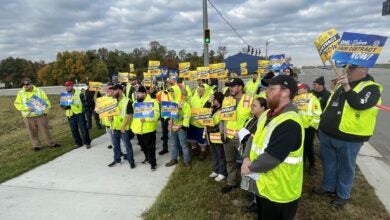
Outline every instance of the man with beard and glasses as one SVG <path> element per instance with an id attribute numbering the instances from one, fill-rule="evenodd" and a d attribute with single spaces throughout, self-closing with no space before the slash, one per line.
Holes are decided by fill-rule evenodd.
<path id="1" fill-rule="evenodd" d="M 136 94 L 137 103 L 153 103 L 154 118 L 134 118 L 131 127 L 132 131 L 136 134 L 141 148 L 145 155 L 145 159 L 142 163 L 150 162 L 151 167 L 151 171 L 155 171 L 157 167 L 156 158 L 156 132 L 158 121 L 160 114 L 159 106 L 156 100 L 147 95 L 147 91 L 144 86 L 140 86 L 137 91 Z"/>
<path id="2" fill-rule="evenodd" d="M 298 89 L 296 81 L 292 77 L 284 75 L 280 75 L 266 81 L 269 85 L 267 88 L 267 102 L 269 109 L 258 118 L 257 130 L 253 138 L 252 145 L 244 152 L 244 160 L 241 169 L 241 174 L 250 176 L 256 184 L 252 184 L 249 188 L 255 189 L 258 208 L 259 219 L 293 219 L 296 213 L 298 202 L 302 192 L 303 174 L 303 156 L 304 128 L 296 107 L 291 103 Z"/>

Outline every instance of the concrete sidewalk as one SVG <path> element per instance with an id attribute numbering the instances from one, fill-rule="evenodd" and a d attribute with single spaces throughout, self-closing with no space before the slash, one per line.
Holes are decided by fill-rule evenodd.
<path id="1" fill-rule="evenodd" d="M 140 219 L 140 215 L 154 203 L 157 197 L 166 184 L 174 167 L 167 168 L 163 165 L 170 160 L 170 153 L 161 156 L 157 155 L 158 166 L 156 171 L 152 172 L 149 164 L 145 165 L 140 163 L 145 158 L 136 141 L 136 137 L 132 141 L 136 165 L 136 169 L 130 169 L 128 161 L 122 161 L 122 165 L 110 168 L 106 165 L 113 161 L 113 151 L 107 148 L 110 140 L 106 134 L 92 141 L 92 148 L 88 150 L 84 147 L 74 150 L 20 176 L 0 184 L 0 219 L 8 220 L 23 219 L 40 220 L 53 219 L 60 220 L 91 219 L 95 220 L 120 219 Z M 162 133 L 157 133 L 157 153 L 161 150 L 162 141 L 159 141 Z"/>

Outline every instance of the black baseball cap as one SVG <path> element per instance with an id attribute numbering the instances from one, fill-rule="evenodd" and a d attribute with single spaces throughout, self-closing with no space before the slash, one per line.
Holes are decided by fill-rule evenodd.
<path id="1" fill-rule="evenodd" d="M 295 94 L 298 90 L 298 88 L 296 80 L 290 76 L 286 75 L 279 75 L 271 79 L 263 79 L 264 81 L 270 85 L 282 85 L 286 87 L 290 90 L 292 94 Z"/>
<path id="2" fill-rule="evenodd" d="M 230 79 L 227 83 L 226 81 L 225 86 L 230 86 L 228 87 L 232 86 L 236 86 L 236 85 L 244 87 L 245 85 L 243 81 L 239 78 L 234 78 Z"/>
<path id="3" fill-rule="evenodd" d="M 118 89 L 123 91 L 123 88 L 121 84 L 116 84 L 113 86 L 112 87 L 113 90 L 118 90 Z"/>

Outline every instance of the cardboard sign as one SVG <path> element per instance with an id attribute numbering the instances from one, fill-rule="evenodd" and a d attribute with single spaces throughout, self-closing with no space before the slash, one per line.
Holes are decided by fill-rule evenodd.
<path id="1" fill-rule="evenodd" d="M 138 119 L 145 118 L 143 119 L 148 118 L 153 119 L 154 117 L 154 103 L 152 102 L 140 102 L 134 104 L 134 118 L 140 118 Z"/>
<path id="2" fill-rule="evenodd" d="M 33 95 L 30 99 L 25 102 L 25 105 L 31 108 L 33 108 L 35 113 L 41 116 L 48 107 L 48 105 L 41 99 L 37 96 Z"/>
<path id="3" fill-rule="evenodd" d="M 258 70 L 257 72 L 262 75 L 268 72 L 268 68 L 270 61 L 268 60 L 258 60 Z"/>
<path id="4" fill-rule="evenodd" d="M 135 74 L 135 71 L 134 64 L 129 64 L 129 69 L 130 71 L 129 72 L 134 74 L 135 75 L 134 72 Z"/>
<path id="5" fill-rule="evenodd" d="M 129 73 L 125 72 L 119 72 L 118 75 L 118 80 L 120 83 L 125 82 L 126 82 L 127 84 L 128 80 Z"/>
<path id="6" fill-rule="evenodd" d="M 209 67 L 197 67 L 198 76 L 197 79 L 209 79 Z"/>
<path id="7" fill-rule="evenodd" d="M 315 39 L 314 43 L 317 49 L 321 59 L 323 63 L 331 58 L 335 51 L 339 43 L 340 39 L 340 37 L 336 30 L 337 29 L 332 28 L 322 33 L 319 37 Z"/>
<path id="8" fill-rule="evenodd" d="M 224 63 L 218 63 L 214 64 L 209 64 L 209 78 L 221 78 L 225 75 L 226 71 L 226 64 Z"/>
<path id="9" fill-rule="evenodd" d="M 70 106 L 74 103 L 73 98 L 73 93 L 63 92 L 61 93 L 60 94 L 60 105 L 63 106 Z"/>
<path id="10" fill-rule="evenodd" d="M 229 120 L 236 121 L 236 99 L 231 97 L 226 97 L 223 101 L 221 111 L 220 120 L 224 120 L 231 121 Z"/>
<path id="11" fill-rule="evenodd" d="M 189 73 L 191 76 L 191 81 L 194 81 L 198 80 L 198 71 L 194 70 L 196 71 L 189 71 Z"/>
<path id="12" fill-rule="evenodd" d="M 247 67 L 247 63 L 245 62 L 241 63 L 240 64 L 241 75 L 247 75 L 248 73 Z"/>
<path id="13" fill-rule="evenodd" d="M 148 73 L 152 76 L 159 76 L 161 72 L 160 69 L 160 61 L 157 61 L 149 60 L 148 65 Z"/>
<path id="14" fill-rule="evenodd" d="M 280 70 L 284 69 L 284 65 L 283 65 L 285 61 L 285 54 L 280 54 L 278 55 L 273 55 L 269 56 L 269 62 L 268 70 Z"/>
<path id="15" fill-rule="evenodd" d="M 95 110 L 98 115 L 99 113 L 99 117 L 102 118 L 104 117 L 117 115 L 119 114 L 119 110 L 117 106 L 117 100 L 114 98 L 106 96 L 104 96 L 96 99 Z"/>
<path id="16" fill-rule="evenodd" d="M 192 114 L 192 118 L 201 124 L 201 125 L 206 126 L 214 126 L 214 125 L 212 117 L 212 109 L 210 108 L 192 108 L 191 110 Z"/>
<path id="17" fill-rule="evenodd" d="M 163 101 L 161 104 L 161 117 L 164 118 L 170 118 L 177 119 L 178 117 L 178 110 L 179 112 L 178 104 L 174 102 L 169 102 Z"/>
<path id="18" fill-rule="evenodd" d="M 103 83 L 99 82 L 89 82 L 89 89 L 87 90 L 91 91 L 95 91 L 102 92 L 103 90 Z"/>
<path id="19" fill-rule="evenodd" d="M 190 68 L 190 62 L 181 62 L 183 63 L 179 63 L 179 78 L 182 78 L 187 79 L 191 78 L 191 75 L 189 70 Z"/>
<path id="20" fill-rule="evenodd" d="M 344 32 L 339 44 L 337 48 L 332 57 L 334 60 L 347 63 L 365 67 L 369 68 L 375 66 L 376 61 L 379 56 L 386 41 L 387 37 L 383 36 Z"/>

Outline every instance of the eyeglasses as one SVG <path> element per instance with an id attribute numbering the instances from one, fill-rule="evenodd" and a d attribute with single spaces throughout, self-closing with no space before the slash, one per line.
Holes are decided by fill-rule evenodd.
<path id="1" fill-rule="evenodd" d="M 31 84 L 29 83 L 24 83 L 23 86 L 29 86 Z"/>

